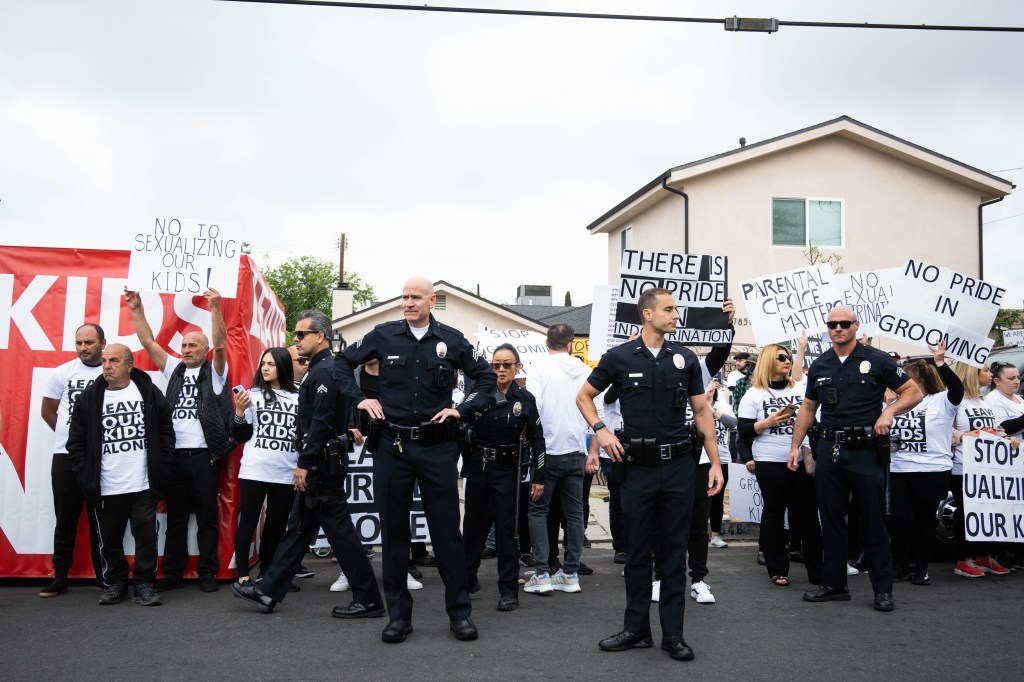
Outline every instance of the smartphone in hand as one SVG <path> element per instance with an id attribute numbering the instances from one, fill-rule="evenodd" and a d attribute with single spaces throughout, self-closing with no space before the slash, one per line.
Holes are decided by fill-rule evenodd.
<path id="1" fill-rule="evenodd" d="M 245 388 L 241 385 L 237 385 L 232 388 L 232 393 L 235 395 L 239 395 L 245 392 Z"/>

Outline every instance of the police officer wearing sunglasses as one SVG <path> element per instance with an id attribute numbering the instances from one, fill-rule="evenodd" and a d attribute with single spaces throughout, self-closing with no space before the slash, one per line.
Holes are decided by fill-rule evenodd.
<path id="1" fill-rule="evenodd" d="M 807 602 L 849 601 L 850 595 L 847 585 L 846 562 L 848 549 L 846 520 L 851 491 L 867 530 L 863 543 L 870 579 L 875 593 L 874 608 L 880 611 L 891 611 L 895 608 L 892 594 L 893 560 L 883 515 L 889 459 L 889 431 L 895 416 L 907 412 L 922 400 L 921 391 L 886 353 L 857 342 L 859 323 L 853 309 L 840 305 L 829 312 L 827 324 L 833 347 L 816 359 L 808 370 L 806 396 L 794 427 L 788 467 L 795 471 L 798 465 L 800 445 L 812 425 L 817 409 L 821 407 L 821 429 L 815 448 L 817 497 L 822 526 L 824 562 L 821 587 L 803 594 Z M 897 400 L 883 409 L 883 397 L 886 387 L 897 393 Z"/>

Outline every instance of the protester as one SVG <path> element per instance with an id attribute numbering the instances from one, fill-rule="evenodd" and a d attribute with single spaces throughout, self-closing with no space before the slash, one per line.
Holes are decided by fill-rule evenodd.
<path id="1" fill-rule="evenodd" d="M 1004 430 L 1008 436 L 1014 436 L 1020 438 L 1024 435 L 1024 400 L 1017 394 L 1020 388 L 1020 378 L 1018 368 L 1010 363 L 994 362 L 991 367 L 992 380 L 991 389 L 986 397 L 986 402 L 992 410 L 999 424 Z"/>
<path id="2" fill-rule="evenodd" d="M 794 469 L 787 466 L 792 441 L 794 419 L 803 404 L 806 384 L 792 379 L 795 364 L 789 350 L 783 346 L 772 344 L 763 348 L 752 379 L 752 386 L 743 396 L 738 417 L 739 438 L 751 445 L 753 457 L 745 466 L 756 476 L 764 503 L 761 519 L 760 541 L 769 578 L 773 584 L 784 587 L 789 585 L 790 560 L 786 542 L 785 517 L 787 508 L 791 510 L 793 525 L 799 528 L 801 549 L 808 578 L 812 585 L 821 585 L 822 557 L 822 536 L 818 519 L 815 482 L 806 470 L 810 444 L 805 440 L 800 441 L 800 456 Z"/>
<path id="3" fill-rule="evenodd" d="M 892 504 L 890 523 L 894 561 L 894 581 L 911 580 L 914 585 L 924 586 L 931 584 L 928 568 L 935 537 L 935 511 L 939 503 L 946 498 L 949 490 L 953 461 L 951 441 L 954 421 L 964 394 L 963 384 L 945 361 L 945 342 L 941 342 L 936 346 L 930 347 L 935 365 L 922 360 L 907 363 L 903 367 L 925 396 L 915 408 L 895 418 L 890 435 L 892 451 L 890 483 Z"/>
<path id="4" fill-rule="evenodd" d="M 295 423 L 298 404 L 298 393 L 293 373 L 293 365 L 289 352 L 283 348 L 268 348 L 263 354 L 249 391 L 238 391 L 234 396 L 235 414 L 231 433 L 239 443 L 245 443 L 238 476 L 240 492 L 239 517 L 235 538 L 235 557 L 239 583 L 249 579 L 249 548 L 265 501 L 266 509 L 259 548 L 259 581 L 270 564 L 285 529 L 294 498 L 293 473 L 297 465 L 297 454 L 294 447 Z"/>

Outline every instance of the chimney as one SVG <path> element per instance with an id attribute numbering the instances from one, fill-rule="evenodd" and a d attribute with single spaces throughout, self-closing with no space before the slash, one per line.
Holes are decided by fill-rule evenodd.
<path id="1" fill-rule="evenodd" d="M 337 319 L 349 315 L 354 312 L 354 300 L 355 290 L 344 284 L 342 287 L 333 289 L 332 294 L 332 319 Z"/>

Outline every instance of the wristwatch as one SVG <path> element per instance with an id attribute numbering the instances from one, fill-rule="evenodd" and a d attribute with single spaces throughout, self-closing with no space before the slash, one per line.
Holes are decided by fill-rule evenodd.
<path id="1" fill-rule="evenodd" d="M 597 421 L 592 427 L 592 428 L 595 433 L 601 429 L 607 428 L 606 427 L 606 425 L 601 421 Z"/>

